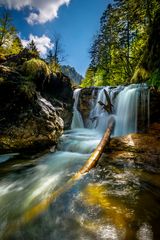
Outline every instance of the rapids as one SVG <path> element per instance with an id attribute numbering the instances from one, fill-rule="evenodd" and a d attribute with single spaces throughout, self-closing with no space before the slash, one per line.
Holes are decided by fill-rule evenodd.
<path id="1" fill-rule="evenodd" d="M 31 159 L 23 159 L 19 154 L 8 154 L 0 156 L 0 239 L 26 240 L 30 239 L 41 240 L 102 240 L 133 240 L 137 239 L 142 240 L 148 240 L 159 239 L 160 233 L 159 227 L 160 209 L 159 203 L 160 197 L 160 186 L 158 180 L 150 181 L 150 179 L 159 179 L 157 175 L 135 167 L 134 162 L 127 165 L 110 163 L 103 167 L 99 166 L 84 177 L 68 190 L 64 189 L 63 193 L 52 201 L 49 207 L 45 208 L 45 199 L 47 199 L 70 179 L 83 165 L 98 144 L 104 132 L 110 117 L 114 116 L 116 120 L 116 126 L 113 135 L 123 135 L 129 132 L 137 132 L 138 108 L 139 103 L 143 118 L 149 120 L 149 95 L 147 86 L 139 85 L 132 85 L 128 87 L 121 86 L 116 88 L 105 87 L 110 97 L 114 107 L 113 113 L 109 114 L 100 107 L 97 101 L 101 101 L 106 104 L 106 100 L 104 92 L 104 88 L 99 88 L 97 98 L 94 98 L 94 89 L 92 93 L 93 98 L 90 117 L 87 121 L 87 128 L 84 128 L 84 121 L 78 109 L 78 103 L 81 90 L 76 90 L 74 94 L 75 103 L 74 106 L 74 113 L 71 130 L 66 131 L 60 139 L 57 151 L 44 154 L 40 157 Z M 37 212 L 39 212 L 39 216 L 35 218 Z M 95 118 L 95 121 L 91 121 L 90 118 Z M 153 182 L 157 183 L 155 186 Z"/>

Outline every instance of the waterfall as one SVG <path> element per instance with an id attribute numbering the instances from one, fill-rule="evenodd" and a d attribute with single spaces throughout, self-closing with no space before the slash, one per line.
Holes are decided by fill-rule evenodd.
<path id="1" fill-rule="evenodd" d="M 142 126 L 146 126 L 146 118 L 148 121 L 148 103 L 146 102 L 149 102 L 148 95 L 148 89 L 147 85 L 143 84 L 133 84 L 124 88 L 118 95 L 116 101 L 117 101 L 116 106 L 117 107 L 115 115 L 116 122 L 114 134 L 116 136 L 121 136 L 130 133 L 134 133 L 138 132 L 138 122 L 141 121 Z"/>
<path id="2" fill-rule="evenodd" d="M 109 87 L 111 86 L 97 88 L 93 88 L 91 96 L 90 107 L 90 111 L 89 116 L 87 120 L 82 120 L 82 116 L 77 108 L 79 99 L 80 89 L 77 89 L 74 94 L 75 101 L 74 108 L 74 115 L 72 124 L 72 128 L 83 128 L 85 124 L 87 128 L 99 130 L 97 131 L 103 134 L 108 124 L 109 118 L 114 117 L 116 122 L 114 131 L 113 136 L 122 136 L 129 133 L 133 133 L 137 132 L 145 127 L 149 124 L 150 106 L 149 108 L 150 102 L 150 93 L 148 88 L 146 84 L 132 84 L 128 86 Z M 112 112 L 107 112 L 104 107 L 109 104 L 108 100 L 106 96 L 106 91 L 112 105 Z M 103 107 L 102 102 L 104 105 Z"/>
<path id="3" fill-rule="evenodd" d="M 78 128 L 84 128 L 84 125 L 82 117 L 80 111 L 78 109 L 79 97 L 81 89 L 76 89 L 74 92 L 73 98 L 74 100 L 74 104 L 73 111 L 74 109 L 73 116 L 73 117 L 71 125 L 71 129 Z"/>

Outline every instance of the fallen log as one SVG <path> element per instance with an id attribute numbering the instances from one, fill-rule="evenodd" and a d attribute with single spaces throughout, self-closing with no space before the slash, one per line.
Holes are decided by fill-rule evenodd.
<path id="1" fill-rule="evenodd" d="M 115 123 L 115 122 L 114 118 L 111 118 L 108 125 L 107 129 L 102 139 L 97 147 L 91 155 L 90 157 L 85 164 L 79 171 L 78 174 L 83 174 L 88 172 L 96 165 L 102 154 L 106 145 L 107 145 L 108 142 L 109 144 L 110 137 L 114 127 Z"/>
<path id="2" fill-rule="evenodd" d="M 52 203 L 62 194 L 69 190 L 70 189 L 74 186 L 76 182 L 82 178 L 84 174 L 88 173 L 93 167 L 95 167 L 103 152 L 105 147 L 109 142 L 111 134 L 113 130 L 115 123 L 115 121 L 113 117 L 111 117 L 109 122 L 105 133 L 102 139 L 95 150 L 94 151 L 81 169 L 70 179 L 62 186 L 58 189 L 50 194 L 47 198 L 43 199 L 40 203 L 37 204 L 27 211 L 20 217 L 18 221 L 16 221 L 11 224 L 6 226 L 5 232 L 3 236 L 3 239 L 7 239 L 18 229 L 22 226 L 26 224 L 34 219 L 44 212 L 49 206 Z"/>

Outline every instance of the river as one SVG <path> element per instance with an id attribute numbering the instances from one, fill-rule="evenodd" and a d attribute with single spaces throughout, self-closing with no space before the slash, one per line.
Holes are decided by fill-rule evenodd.
<path id="1" fill-rule="evenodd" d="M 134 163 L 112 163 L 110 162 L 103 167 L 99 164 L 97 168 L 93 169 L 88 173 L 68 187 L 67 183 L 83 165 L 100 141 L 107 123 L 102 120 L 110 118 L 105 111 L 100 110 L 98 103 L 99 99 L 104 100 L 103 89 L 100 89 L 97 99 L 91 112 L 91 116 L 99 114 L 98 123 L 88 122 L 88 128 L 84 128 L 84 124 L 81 117 L 77 111 L 74 115 L 71 130 L 66 131 L 60 140 L 57 151 L 46 153 L 39 157 L 32 157 L 32 159 L 23 158 L 17 154 L 0 155 L 0 239 L 27 240 L 37 239 L 58 240 L 89 240 L 93 239 L 98 240 L 104 239 L 113 240 L 133 240 L 137 239 L 141 240 L 160 239 L 160 231 L 159 227 L 160 223 L 160 178 L 158 174 L 145 170 L 139 166 L 138 168 Z M 123 135 L 129 132 L 137 132 L 135 119 L 133 119 L 134 124 L 129 125 L 132 129 L 126 130 L 126 125 L 122 132 L 122 125 L 119 119 L 116 128 L 115 135 Z M 121 95 L 125 98 L 124 90 L 121 86 L 120 91 Z M 74 114 L 78 105 L 78 101 L 76 98 L 74 109 Z M 133 106 L 133 90 L 131 90 L 131 103 Z M 115 118 L 121 119 L 118 115 L 119 108 L 117 106 L 117 116 L 115 113 Z M 79 89 L 74 97 L 79 97 Z M 134 104 L 137 109 L 137 99 Z M 146 97 L 144 99 L 147 109 Z M 134 109 L 132 105 L 132 114 Z M 121 129 L 120 134 L 118 129 Z"/>

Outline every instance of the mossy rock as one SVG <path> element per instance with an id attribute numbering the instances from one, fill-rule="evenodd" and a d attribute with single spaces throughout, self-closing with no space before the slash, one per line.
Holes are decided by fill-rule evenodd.
<path id="1" fill-rule="evenodd" d="M 33 98 L 36 94 L 36 87 L 35 83 L 31 81 L 25 81 L 27 80 L 23 81 L 22 81 L 20 85 L 20 89 L 19 87 L 20 92 L 26 96 L 29 100 Z"/>
<path id="2" fill-rule="evenodd" d="M 45 82 L 49 80 L 50 76 L 50 70 L 46 63 L 42 60 L 33 58 L 33 59 L 30 60 L 25 62 L 22 66 L 22 74 L 26 77 L 26 81 L 31 81 L 35 82 L 36 86 L 37 86 L 38 90 L 42 89 Z"/>

